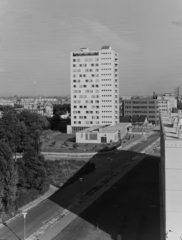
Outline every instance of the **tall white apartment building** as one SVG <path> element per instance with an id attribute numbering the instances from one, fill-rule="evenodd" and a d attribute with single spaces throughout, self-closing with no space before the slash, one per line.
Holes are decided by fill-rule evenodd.
<path id="1" fill-rule="evenodd" d="M 119 72 L 118 65 L 119 57 L 117 53 L 108 46 L 104 46 L 98 51 L 91 51 L 87 48 L 81 48 L 80 51 L 71 52 L 71 94 L 71 121 L 72 133 L 77 132 L 89 127 L 96 125 L 114 125 L 119 123 Z"/>

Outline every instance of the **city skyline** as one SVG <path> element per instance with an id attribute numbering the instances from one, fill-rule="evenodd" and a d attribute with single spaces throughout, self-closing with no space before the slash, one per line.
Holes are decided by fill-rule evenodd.
<path id="1" fill-rule="evenodd" d="M 36 1 L 24 0 L 17 0 L 11 1 L 1 0 L 0 5 L 0 79 L 1 87 L 0 96 L 27 95 L 35 96 L 40 95 L 70 95 L 70 52 L 75 51 L 79 51 L 81 47 L 87 47 L 91 50 L 96 50 L 103 45 L 110 45 L 119 53 L 120 69 L 120 95 L 140 95 L 144 94 L 152 95 L 153 91 L 160 93 L 173 91 L 174 87 L 179 86 L 182 78 L 182 3 L 178 0 L 160 0 L 149 1 L 141 0 L 137 1 L 103 0 L 96 1 L 82 0 L 55 1 L 45 0 Z"/>

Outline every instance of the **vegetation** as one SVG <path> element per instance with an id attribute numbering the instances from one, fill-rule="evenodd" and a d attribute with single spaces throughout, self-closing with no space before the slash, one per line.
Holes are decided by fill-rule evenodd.
<path id="1" fill-rule="evenodd" d="M 12 153 L 10 149 L 7 144 L 1 141 L 0 142 L 0 209 L 2 209 L 6 211 L 8 211 L 11 204 L 12 205 L 13 204 L 16 198 L 16 194 L 18 179 L 18 175 L 16 167 L 14 162 L 12 158 Z"/>
<path id="2" fill-rule="evenodd" d="M 60 116 L 61 115 L 71 111 L 71 107 L 70 104 L 60 104 L 58 105 L 54 105 L 53 108 L 53 116 L 54 114 L 53 118 L 49 119 L 50 123 L 50 126 L 52 130 L 55 130 L 65 133 L 67 132 L 67 125 L 70 125 L 71 123 L 70 117 L 69 119 L 61 119 Z"/>
<path id="3" fill-rule="evenodd" d="M 7 213 L 31 201 L 41 194 L 48 190 L 49 184 L 45 167 L 45 162 L 44 157 L 40 153 L 40 137 L 43 130 L 48 128 L 49 126 L 47 119 L 42 116 L 35 113 L 25 110 L 18 114 L 13 108 L 3 108 L 3 115 L 0 121 L 0 211 Z M 12 153 L 16 156 L 16 152 L 24 153 L 22 159 L 13 160 Z"/>
<path id="4" fill-rule="evenodd" d="M 46 163 L 46 167 L 47 175 L 51 184 L 57 187 L 61 187 L 64 183 L 66 187 L 68 185 L 69 185 L 76 181 L 81 177 L 86 176 L 84 175 L 91 173 L 94 169 L 95 171 L 95 164 L 90 162 L 86 163 L 82 160 L 57 160 L 53 161 L 51 160 L 47 160 Z"/>
<path id="5" fill-rule="evenodd" d="M 71 110 L 71 105 L 69 104 L 56 104 L 58 105 L 54 105 L 53 108 L 53 115 L 55 116 L 59 116 L 66 113 L 66 112 L 70 112 Z"/>

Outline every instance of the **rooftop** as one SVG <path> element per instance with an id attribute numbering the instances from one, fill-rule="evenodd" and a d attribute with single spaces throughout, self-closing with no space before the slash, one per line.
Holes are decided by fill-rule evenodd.
<path id="1" fill-rule="evenodd" d="M 178 111 L 178 113 L 168 113 L 168 115 L 164 116 L 161 115 L 162 123 L 163 133 L 165 134 L 166 140 L 177 140 L 181 141 L 182 139 L 181 137 L 182 133 L 182 128 L 181 130 L 182 122 L 182 115 L 181 111 Z"/>
<path id="2" fill-rule="evenodd" d="M 99 125 L 95 125 L 89 128 L 85 129 L 79 132 L 85 133 L 90 132 L 95 132 L 110 133 L 114 133 L 118 131 L 119 130 L 125 130 L 129 125 L 130 127 L 131 123 L 120 123 L 118 124 L 113 126 L 109 125 L 110 126 L 106 125 L 105 126 Z"/>

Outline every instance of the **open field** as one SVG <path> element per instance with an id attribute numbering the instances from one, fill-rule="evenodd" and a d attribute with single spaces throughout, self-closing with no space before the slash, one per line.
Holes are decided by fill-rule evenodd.
<path id="1" fill-rule="evenodd" d="M 59 234 L 53 240 L 66 240 L 71 239 L 75 240 L 94 239 L 104 239 L 109 240 L 113 239 L 118 240 L 118 239 L 127 240 L 160 240 L 160 221 L 159 198 L 159 158 L 153 157 L 147 157 L 124 177 L 105 193 L 93 204 L 78 217 Z"/>

